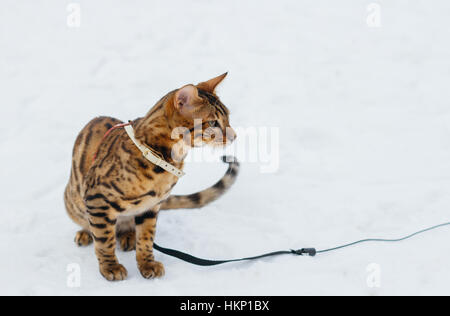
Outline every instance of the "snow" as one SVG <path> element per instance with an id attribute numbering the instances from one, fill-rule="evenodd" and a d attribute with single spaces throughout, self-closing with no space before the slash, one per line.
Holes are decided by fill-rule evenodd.
<path id="1" fill-rule="evenodd" d="M 2 0 L 0 15 L 1 150 L 0 189 L 2 193 L 0 230 L 1 278 L 0 295 L 16 295 L 415 295 L 450 294 L 450 230 L 443 228 L 397 244 L 367 244 L 311 258 L 290 256 L 207 268 L 194 266 L 156 252 L 156 258 L 165 264 L 166 277 L 147 281 L 139 275 L 133 253 L 117 253 L 130 274 L 127 281 L 111 284 L 100 276 L 92 246 L 78 249 L 72 242 L 78 227 L 70 221 L 64 210 L 63 191 L 69 175 L 72 148 L 76 135 L 86 122 L 98 115 L 108 115 L 127 120 L 143 115 L 164 93 L 188 83 L 196 83 L 230 71 L 218 94 L 231 110 L 233 127 L 278 127 L 280 135 L 278 153 L 280 165 L 276 173 L 261 173 L 261 163 L 244 162 L 238 182 L 226 196 L 202 210 L 161 213 L 156 240 L 162 246 L 175 248 L 209 259 L 235 258 L 283 249 L 309 247 L 326 248 L 368 237 L 395 238 L 450 219 L 450 88 L 449 1 L 412 1 L 400 0 L 380 1 L 382 26 L 374 29 L 366 24 L 369 1 L 352 0 L 284 1 L 142 1 L 73 0 L 81 5 L 81 27 L 67 28 L 67 1 L 30 1 Z M 217 161 L 189 163 L 175 193 L 191 193 L 213 184 L 227 168 Z M 73 264 L 80 265 L 81 286 L 68 286 L 67 266 Z M 370 265 L 378 267 L 379 287 L 370 287 Z M 219 158 L 220 149 L 210 153 Z"/>

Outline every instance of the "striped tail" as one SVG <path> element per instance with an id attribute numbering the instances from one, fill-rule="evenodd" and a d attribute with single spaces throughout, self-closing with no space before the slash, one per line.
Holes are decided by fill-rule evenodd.
<path id="1" fill-rule="evenodd" d="M 228 163 L 229 167 L 226 173 L 219 182 L 218 182 L 213 186 L 205 190 L 189 195 L 171 195 L 161 206 L 161 210 L 188 209 L 200 208 L 216 200 L 228 191 L 228 190 L 235 182 L 239 172 L 240 165 L 235 157 L 227 156 L 222 157 L 223 162 Z"/>

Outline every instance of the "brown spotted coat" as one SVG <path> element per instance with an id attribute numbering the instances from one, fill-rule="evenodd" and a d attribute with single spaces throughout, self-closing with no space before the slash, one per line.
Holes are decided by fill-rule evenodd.
<path id="1" fill-rule="evenodd" d="M 81 132 L 77 138 L 74 147 L 71 174 L 64 196 L 67 213 L 73 221 L 83 228 L 75 236 L 76 243 L 81 246 L 89 245 L 93 240 L 101 274 L 108 280 L 124 280 L 127 276 L 127 270 L 119 263 L 115 253 L 117 237 L 121 249 L 127 251 L 136 249 L 136 257 L 139 270 L 146 279 L 164 275 L 163 264 L 154 260 L 153 246 L 159 210 L 202 207 L 221 196 L 234 182 L 240 166 L 234 159 L 224 161 L 229 163 L 229 169 L 223 178 L 212 187 L 201 192 L 185 196 L 172 196 L 171 191 L 177 182 L 178 178 L 146 160 L 122 128 L 113 130 L 103 141 L 104 134 L 122 121 L 109 117 L 99 117 L 92 120 Z M 147 146 L 160 153 L 166 161 L 182 170 L 187 148 L 192 147 L 199 138 L 209 145 L 223 145 L 233 141 L 236 135 L 229 125 L 229 112 L 214 92 L 217 85 L 225 78 L 226 74 L 194 86 L 188 85 L 167 94 L 145 116 L 131 122 L 137 138 Z M 183 127 L 189 134 L 191 141 L 180 143 L 180 139 L 173 139 L 172 132 L 176 127 Z M 226 135 L 223 139 L 207 137 L 213 130 Z M 194 123 L 196 119 L 201 119 L 201 126 L 194 127 Z M 183 150 L 172 150 L 179 147 Z"/>

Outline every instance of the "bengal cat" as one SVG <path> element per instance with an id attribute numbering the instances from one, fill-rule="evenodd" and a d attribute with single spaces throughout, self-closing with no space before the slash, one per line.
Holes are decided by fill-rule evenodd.
<path id="1" fill-rule="evenodd" d="M 125 251 L 135 250 L 138 267 L 143 277 L 148 278 L 161 277 L 164 273 L 163 264 L 154 260 L 153 244 L 159 210 L 174 209 L 199 208 L 218 198 L 235 182 L 239 169 L 239 163 L 234 159 L 223 160 L 230 164 L 227 173 L 219 182 L 209 189 L 188 196 L 174 196 L 169 194 L 178 181 L 178 177 L 153 164 L 145 158 L 123 128 L 116 129 L 103 139 L 106 132 L 122 121 L 109 117 L 98 117 L 91 121 L 81 132 L 75 142 L 70 180 L 66 188 L 64 197 L 66 209 L 71 219 L 83 228 L 76 234 L 75 241 L 78 246 L 85 246 L 94 242 L 95 252 L 99 262 L 100 273 L 108 280 L 124 280 L 127 276 L 127 270 L 119 263 L 115 253 L 117 237 L 121 249 Z M 223 104 L 215 93 L 215 88 L 228 74 L 224 74 L 197 85 L 188 85 L 167 94 L 143 117 L 130 122 L 134 130 L 136 139 L 161 154 L 165 161 L 182 170 L 188 149 L 199 145 L 199 141 L 209 145 L 222 146 L 232 142 L 237 136 L 229 124 L 229 111 Z M 173 137 L 173 129 L 183 127 L 187 137 Z"/>

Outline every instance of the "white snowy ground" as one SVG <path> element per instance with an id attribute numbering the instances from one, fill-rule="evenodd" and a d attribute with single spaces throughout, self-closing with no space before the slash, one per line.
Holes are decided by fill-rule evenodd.
<path id="1" fill-rule="evenodd" d="M 165 264 L 167 275 L 159 280 L 144 280 L 137 271 L 133 253 L 118 253 L 121 262 L 129 269 L 128 281 L 108 284 L 100 275 L 92 248 L 76 248 L 72 240 L 77 228 L 65 214 L 62 195 L 69 174 L 72 145 L 79 130 L 95 115 L 111 115 L 125 120 L 143 115 L 164 93 L 188 83 L 196 83 L 227 71 L 231 72 L 218 93 L 231 110 L 233 127 L 280 127 L 279 170 L 272 174 L 262 174 L 258 163 L 243 163 L 242 173 L 235 187 L 220 200 L 204 209 L 160 214 L 157 243 L 211 259 L 242 257 L 280 249 L 308 247 L 324 248 L 366 237 L 397 237 L 450 219 L 450 3 L 446 1 L 381 1 L 381 28 L 369 28 L 366 23 L 368 1 L 355 0 L 327 1 L 137 1 L 82 0 L 81 28 L 66 27 L 68 1 L 3 0 L 0 5 L 0 145 L 1 151 L 0 294 L 89 295 L 284 295 L 340 294 L 351 295 L 450 294 L 450 229 L 442 229 L 399 244 L 369 244 L 311 258 L 288 256 L 203 269 L 157 253 L 156 257 Z M 211 185 L 222 175 L 226 167 L 219 163 L 191 163 L 187 165 L 188 176 L 177 185 L 175 193 L 191 193 Z M 67 265 L 75 263 L 81 266 L 81 288 L 67 287 Z M 369 288 L 367 267 L 373 263 L 380 265 L 381 288 Z"/>

